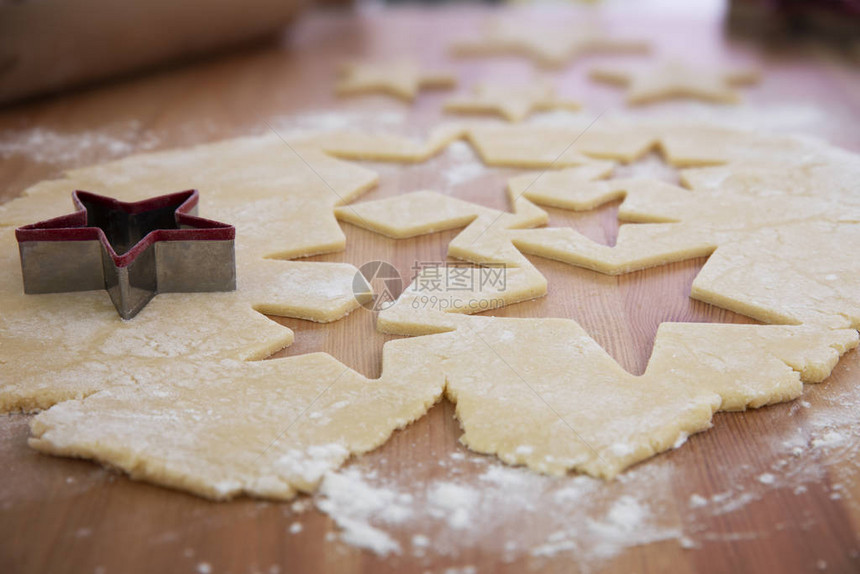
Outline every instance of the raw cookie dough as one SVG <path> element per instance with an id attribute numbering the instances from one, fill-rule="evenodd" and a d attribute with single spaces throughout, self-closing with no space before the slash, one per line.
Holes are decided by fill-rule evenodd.
<path id="1" fill-rule="evenodd" d="M 389 342 L 384 348 L 383 373 L 378 380 L 368 380 L 323 352 L 265 361 L 130 359 L 101 374 L 106 380 L 105 389 L 83 400 L 65 401 L 33 418 L 30 445 L 45 453 L 94 459 L 129 473 L 134 478 L 184 490 L 213 499 L 228 499 L 242 494 L 286 500 L 300 491 L 311 492 L 326 472 L 338 468 L 351 454 L 369 451 L 383 443 L 393 431 L 422 416 L 441 397 L 445 378 L 427 354 L 414 351 L 414 344 L 410 340 Z"/>
<path id="2" fill-rule="evenodd" d="M 456 331 L 419 338 L 439 358 L 447 380 L 446 395 L 454 404 L 464 432 L 460 441 L 475 451 L 496 455 L 509 464 L 523 464 L 541 473 L 560 474 L 574 470 L 609 479 L 631 465 L 683 443 L 689 435 L 710 428 L 712 413 L 718 410 L 736 410 L 794 399 L 802 393 L 802 381 L 815 382 L 827 377 L 840 356 L 858 344 L 858 332 L 807 327 L 664 323 L 659 327 L 649 365 L 642 376 L 633 376 L 620 367 L 575 321 L 562 319 L 518 319 L 451 315 Z"/>
<path id="3" fill-rule="evenodd" d="M 424 142 L 395 135 L 385 134 L 335 133 L 315 138 L 312 142 L 332 155 L 345 159 L 402 162 L 422 162 L 439 153 L 451 142 L 463 139 L 470 143 L 486 165 L 534 169 L 554 169 L 590 163 L 595 158 L 609 159 L 627 162 L 636 160 L 650 151 L 657 143 L 654 130 L 616 121 L 600 116 L 586 116 L 576 123 L 558 127 L 515 125 L 488 125 L 484 123 L 469 123 L 443 124 L 430 131 Z"/>
<path id="4" fill-rule="evenodd" d="M 157 193 L 195 188 L 200 191 L 200 214 L 215 219 L 222 217 L 237 228 L 237 264 L 246 258 L 291 258 L 343 250 L 345 238 L 332 213 L 332 207 L 350 202 L 378 184 L 378 175 L 371 170 L 333 158 L 314 146 L 299 142 L 286 142 L 274 132 L 263 136 L 241 138 L 187 148 L 136 155 L 96 166 L 69 170 L 62 179 L 41 182 L 24 191 L 23 196 L 0 206 L 0 226 L 18 226 L 67 213 L 71 207 L 70 193 L 76 189 L 89 190 L 127 201 L 139 200 Z M 305 213 L 305 218 L 295 218 L 297 212 Z"/>
<path id="5" fill-rule="evenodd" d="M 449 255 L 480 264 L 503 263 L 519 297 L 523 280 L 538 292 L 540 276 L 516 248 L 604 271 L 620 271 L 711 253 L 717 250 L 693 284 L 692 296 L 769 322 L 807 323 L 799 326 L 764 326 L 665 324 L 660 326 L 649 366 L 640 378 L 625 372 L 574 322 L 561 320 L 520 320 L 461 316 L 485 309 L 467 303 L 504 300 L 504 290 L 427 289 L 428 278 L 420 274 L 393 305 L 380 313 L 377 327 L 386 332 L 411 335 L 442 333 L 425 339 L 441 358 L 447 379 L 446 396 L 455 403 L 464 432 L 462 442 L 471 448 L 543 472 L 559 474 L 572 469 L 608 478 L 637 462 L 683 443 L 688 435 L 710 427 L 712 411 L 754 408 L 798 397 L 804 382 L 824 381 L 842 354 L 858 345 L 860 270 L 855 253 L 860 244 L 860 211 L 850 177 L 858 171 L 856 156 L 794 139 L 756 137 L 748 133 L 654 125 L 650 138 L 675 155 L 681 141 L 692 144 L 681 165 L 724 165 L 684 170 L 683 180 L 708 182 L 702 189 L 687 189 L 654 180 L 608 180 L 613 165 L 601 161 L 553 172 L 522 175 L 509 180 L 508 193 L 514 213 L 486 214 L 483 208 L 425 192 L 354 205 L 362 225 L 397 238 L 470 224 L 449 244 Z M 531 229 L 541 218 L 515 220 L 521 209 L 536 209 L 532 201 L 569 209 L 588 209 L 621 197 L 620 218 L 649 224 L 623 226 L 616 247 L 600 246 L 570 229 Z M 815 185 L 817 175 L 834 185 L 825 192 Z M 576 246 L 556 244 L 560 237 L 575 238 Z M 516 154 L 515 139 L 499 138 Z M 724 191 L 716 181 L 730 181 L 733 189 Z"/>
<path id="6" fill-rule="evenodd" d="M 289 257 L 341 250 L 346 240 L 332 212 L 335 206 L 353 198 L 376 184 L 377 176 L 372 171 L 331 158 L 318 149 L 286 144 L 275 135 L 238 139 L 190 148 L 138 155 L 94 167 L 72 170 L 63 179 L 42 182 L 27 190 L 23 196 L 0 207 L 0 379 L 0 412 L 45 409 L 58 401 L 85 396 L 110 384 L 102 375 L 131 357 L 209 358 L 260 359 L 292 343 L 293 333 L 259 313 L 288 316 L 323 322 L 337 320 L 358 306 L 351 289 L 356 268 L 348 264 L 280 261 L 263 257 Z M 76 189 L 90 190 L 127 201 L 194 187 L 201 192 L 200 214 L 236 225 L 237 291 L 226 293 L 161 294 L 131 322 L 117 318 L 105 291 L 24 296 L 13 227 L 62 214 L 71 209 L 71 192 Z"/>
<path id="7" fill-rule="evenodd" d="M 566 189 L 556 185 L 544 194 L 555 193 L 551 203 L 572 208 L 587 207 L 625 195 L 619 210 L 620 220 L 641 223 L 622 225 L 614 247 L 597 244 L 570 228 L 559 228 L 509 232 L 515 246 L 522 251 L 605 273 L 615 274 L 713 254 L 694 281 L 690 296 L 769 323 L 814 323 L 840 327 L 860 327 L 860 262 L 853 252 L 860 244 L 860 202 L 855 199 L 787 193 L 754 194 L 737 191 L 688 189 L 652 180 L 613 180 L 585 183 L 570 177 Z M 543 182 L 538 182 L 525 196 L 540 203 Z"/>
<path id="8" fill-rule="evenodd" d="M 496 21 L 487 26 L 479 37 L 475 38 L 462 39 L 452 45 L 452 51 L 455 55 L 470 56 L 518 55 L 532 59 L 537 64 L 548 67 L 560 67 L 583 54 L 640 53 L 648 52 L 649 46 L 648 42 L 613 37 L 598 29 L 572 29 L 568 26 L 562 27 L 539 26 L 521 22 L 503 21 Z"/>
<path id="9" fill-rule="evenodd" d="M 644 122 L 629 126 L 631 137 L 623 138 L 625 123 L 609 118 L 584 131 L 527 126 L 464 126 L 462 134 L 486 161 L 506 165 L 567 165 L 567 153 L 579 153 L 580 167 L 516 176 L 509 181 L 509 198 L 535 210 L 535 203 L 571 209 L 589 209 L 624 196 L 619 212 L 620 219 L 649 225 L 623 225 L 614 248 L 593 242 L 570 228 L 524 229 L 538 225 L 500 225 L 509 215 L 471 219 L 475 210 L 445 201 L 426 201 L 413 213 L 409 200 L 395 198 L 351 206 L 364 214 L 363 226 L 392 235 L 392 225 L 407 233 L 455 228 L 468 220 L 473 222 L 451 242 L 448 254 L 477 264 L 498 263 L 529 271 L 528 277 L 508 276 L 526 281 L 536 294 L 542 290 L 535 270 L 516 249 L 606 273 L 621 273 L 680 260 L 713 255 L 693 284 L 692 297 L 771 323 L 813 323 L 839 328 L 860 326 L 860 260 L 852 255 L 860 245 L 860 208 L 855 185 L 860 175 L 860 157 L 814 141 L 713 127 Z M 626 161 L 640 156 L 656 146 L 669 162 L 680 167 L 699 166 L 681 171 L 687 189 L 654 180 L 598 180 L 609 174 L 609 165 L 588 157 Z M 439 317 L 425 324 L 418 317 L 431 299 L 416 300 L 415 284 L 403 292 L 401 300 L 381 313 L 378 326 L 387 333 L 416 334 L 447 328 Z M 434 294 L 433 306 L 449 305 L 476 295 L 465 291 L 463 297 L 450 291 Z M 490 291 L 477 294 L 479 301 L 505 299 Z M 421 225 L 410 229 L 412 213 L 420 214 Z M 548 161 L 553 147 L 558 162 Z"/>
<path id="10" fill-rule="evenodd" d="M 353 205 L 351 210 L 340 209 L 336 212 L 339 219 L 396 238 L 404 238 L 459 227 L 466 227 L 449 245 L 448 254 L 477 265 L 439 265 L 423 267 L 393 305 L 383 310 L 377 318 L 377 328 L 382 332 L 406 335 L 443 331 L 452 327 L 443 316 L 434 316 L 433 311 L 471 314 L 543 296 L 547 288 L 546 280 L 531 263 L 507 242 L 499 241 L 499 234 L 509 229 L 532 227 L 546 223 L 548 215 L 526 199 L 510 197 L 515 212 L 508 213 L 479 206 L 434 192 L 424 191 Z"/>
<path id="11" fill-rule="evenodd" d="M 440 89 L 452 88 L 456 83 L 456 77 L 450 73 L 435 71 L 425 71 L 417 63 L 405 60 L 386 63 L 353 63 L 345 65 L 341 71 L 341 78 L 336 87 L 336 94 L 341 95 L 356 95 L 370 93 L 382 93 L 408 101 L 413 101 L 420 89 Z"/>
<path id="12" fill-rule="evenodd" d="M 481 83 L 475 86 L 471 95 L 451 97 L 444 104 L 445 111 L 463 113 L 492 113 L 500 115 L 511 122 L 521 121 L 536 111 L 545 111 L 557 109 L 577 110 L 582 106 L 577 102 L 557 97 L 553 86 L 545 82 L 537 82 L 527 85 L 521 85 L 498 83 Z"/>
<path id="13" fill-rule="evenodd" d="M 751 70 L 721 71 L 711 71 L 677 62 L 667 62 L 641 70 L 633 71 L 602 67 L 593 69 L 590 74 L 591 79 L 627 87 L 626 99 L 627 103 L 633 105 L 649 103 L 659 100 L 679 98 L 693 98 L 716 103 L 737 103 L 741 100 L 733 86 L 753 84 L 759 82 L 759 74 Z"/>
<path id="14" fill-rule="evenodd" d="M 713 411 L 756 407 L 798 397 L 804 382 L 825 380 L 841 354 L 857 345 L 858 233 L 855 156 L 815 143 L 728 130 L 657 124 L 628 125 L 608 119 L 584 130 L 494 126 L 443 127 L 398 157 L 394 137 L 329 135 L 287 147 L 332 170 L 330 184 L 303 196 L 321 218 L 374 182 L 371 173 L 327 157 L 322 150 L 379 142 L 362 153 L 408 162 L 463 136 L 484 156 L 503 164 L 578 168 L 514 178 L 508 188 L 511 214 L 426 192 L 337 208 L 338 217 L 400 238 L 465 225 L 449 246 L 449 254 L 488 270 L 504 268 L 507 285 L 456 293 L 447 288 L 432 301 L 420 286 L 434 278 L 423 273 L 379 319 L 380 329 L 406 334 L 436 333 L 386 344 L 382 378 L 368 382 L 327 355 L 318 354 L 254 363 L 221 359 L 262 353 L 259 348 L 234 350 L 217 328 L 200 336 L 201 322 L 182 316 L 166 339 L 161 331 L 123 333 L 108 300 L 101 304 L 116 323 L 108 324 L 81 305 L 78 317 L 61 315 L 71 299 L 46 303 L 45 309 L 5 312 L 23 301 L 13 272 L 0 275 L 3 329 L 17 337 L 36 328 L 53 338 L 42 353 L 62 348 L 67 362 L 16 364 L 18 354 L 0 355 L 3 389 L 11 389 L 13 409 L 43 396 L 48 403 L 101 390 L 82 400 L 63 402 L 33 419 L 34 446 L 50 453 L 96 458 L 145 478 L 219 499 L 244 492 L 280 498 L 313 488 L 321 473 L 341 464 L 351 452 L 362 452 L 381 443 L 391 431 L 420 416 L 444 392 L 456 405 L 468 447 L 550 474 L 573 469 L 605 477 L 684 441 L 687 435 L 708 428 Z M 667 324 L 660 326 L 648 370 L 638 378 L 624 371 L 573 321 L 562 319 L 503 319 L 463 315 L 475 310 L 451 307 L 473 301 L 504 304 L 544 294 L 547 283 L 515 246 L 550 250 L 554 244 L 540 239 L 546 215 L 533 201 L 585 208 L 622 196 L 621 216 L 669 231 L 642 236 L 641 244 L 606 249 L 592 256 L 595 265 L 614 265 L 613 249 L 636 265 L 676 253 L 715 251 L 692 293 L 769 321 L 789 321 L 803 324 L 766 326 Z M 604 180 L 613 166 L 603 159 L 626 161 L 657 147 L 677 166 L 702 166 L 682 172 L 691 190 L 647 180 Z M 234 185 L 258 175 L 259 191 L 247 192 L 264 202 L 267 181 L 284 166 L 263 148 L 237 165 Z M 177 317 L 186 293 L 158 297 L 137 319 L 153 312 L 153 331 Z M 134 174 L 135 158 L 121 169 L 93 168 L 81 174 L 123 188 L 122 177 L 157 172 L 157 162 Z M 54 203 L 43 194 L 59 193 L 50 184 L 2 211 L 11 218 Z M 312 182 L 294 162 L 272 193 L 284 193 Z M 252 237 L 242 251 L 253 265 L 277 238 Z M 195 440 L 223 435 L 225 456 L 209 457 Z M 243 205 L 260 220 L 255 203 L 235 202 L 232 220 L 241 230 Z M 318 424 L 279 427 L 284 418 L 295 420 L 302 411 Z M 218 414 L 217 427 L 193 417 L 205 407 Z M 574 256 L 594 247 L 580 242 L 564 253 Z M 259 413 L 263 424 L 248 426 L 248 412 Z M 293 224 L 312 227 L 319 221 L 293 217 Z M 355 416 L 333 416 L 338 409 L 354 407 Z M 8 385 L 10 371 L 25 383 Z M 169 171 L 172 155 L 166 154 L 161 169 Z M 10 271 L 8 248 L 0 268 Z M 254 163 L 261 154 L 275 165 Z M 91 332 L 99 333 L 93 357 Z M 142 416 L 139 403 L 155 407 Z M 347 406 L 334 398 L 347 392 Z M 236 307 L 254 313 L 249 303 Z"/>
<path id="15" fill-rule="evenodd" d="M 84 400 L 64 402 L 37 416 L 32 423 L 32 447 L 53 454 L 92 458 L 124 470 L 134 477 L 220 500 L 242 494 L 281 499 L 314 489 L 324 473 L 341 465 L 351 452 L 361 453 L 380 445 L 396 429 L 421 416 L 443 393 L 455 403 L 464 432 L 461 441 L 470 448 L 543 473 L 562 474 L 572 469 L 608 479 L 635 463 L 682 444 L 689 435 L 710 428 L 713 411 L 757 407 L 798 397 L 804 382 L 825 378 L 843 353 L 857 345 L 857 332 L 802 327 L 663 323 L 658 332 L 650 365 L 641 377 L 625 372 L 575 321 L 560 319 L 510 319 L 458 316 L 452 332 L 386 343 L 381 379 L 367 380 L 323 353 L 253 363 L 226 361 L 203 363 L 156 360 L 132 361 L 108 377 L 135 377 L 140 383 L 132 386 L 115 385 Z"/>
<path id="16" fill-rule="evenodd" d="M 447 265 L 423 268 L 394 304 L 380 312 L 376 327 L 383 332 L 406 335 L 443 331 L 453 327 L 442 315 L 435 315 L 432 311 L 471 314 L 546 295 L 546 279 L 513 245 L 507 234 L 508 230 L 530 228 L 546 224 L 548 215 L 521 194 L 517 188 L 508 189 L 508 198 L 514 213 L 508 213 L 476 205 L 431 191 L 421 191 L 339 208 L 335 212 L 339 219 L 393 238 L 403 238 L 461 227 L 465 228 L 449 244 L 448 255 L 477 265 L 473 267 Z M 612 170 L 612 162 L 594 160 L 586 166 L 570 169 L 584 182 L 607 175 Z M 534 174 L 521 177 L 538 181 L 549 174 Z"/>

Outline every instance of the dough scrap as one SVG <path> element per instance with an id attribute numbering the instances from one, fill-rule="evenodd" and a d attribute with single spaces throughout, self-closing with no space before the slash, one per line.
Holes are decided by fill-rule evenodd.
<path id="1" fill-rule="evenodd" d="M 735 410 L 792 400 L 801 394 L 803 381 L 817 381 L 828 374 L 840 356 L 858 344 L 858 333 L 853 330 L 833 330 L 802 326 L 773 326 L 664 323 L 658 329 L 651 360 L 643 376 L 633 376 L 619 366 L 575 321 L 563 319 L 515 319 L 488 317 L 449 316 L 457 324 L 454 332 L 416 338 L 439 356 L 447 379 L 446 396 L 453 402 L 464 433 L 460 441 L 473 450 L 498 456 L 508 464 L 523 464 L 539 472 L 559 475 L 574 470 L 609 479 L 629 466 L 681 444 L 689 435 L 710 428 L 712 413 L 718 410 Z"/>
<path id="2" fill-rule="evenodd" d="M 382 93 L 408 101 L 413 101 L 420 89 L 447 89 L 456 85 L 456 78 L 452 73 L 435 71 L 425 71 L 416 62 L 406 60 L 383 63 L 353 63 L 345 65 L 341 71 L 341 78 L 336 87 L 336 93 L 341 96 L 371 93 Z"/>
<path id="3" fill-rule="evenodd" d="M 609 274 L 617 274 L 713 254 L 693 283 L 691 297 L 770 323 L 824 323 L 835 328 L 860 326 L 860 304 L 855 296 L 860 290 L 860 263 L 845 246 L 860 246 L 860 201 L 843 198 L 786 193 L 762 195 L 716 190 L 691 190 L 652 180 L 611 180 L 584 184 L 569 178 L 569 187 L 550 190 L 563 197 L 552 202 L 572 208 L 588 207 L 624 195 L 618 218 L 635 224 L 621 225 L 615 247 L 595 243 L 569 227 L 510 232 L 514 245 L 523 252 L 546 257 Z M 525 196 L 540 203 L 541 182 Z"/>
<path id="4" fill-rule="evenodd" d="M 771 323 L 809 323 L 839 328 L 860 327 L 857 294 L 860 290 L 860 260 L 852 255 L 860 245 L 860 204 L 855 191 L 860 174 L 860 157 L 814 141 L 713 127 L 646 122 L 632 126 L 630 138 L 623 137 L 625 122 L 609 119 L 587 131 L 527 126 L 464 126 L 461 133 L 489 164 L 565 166 L 567 153 L 576 152 L 578 167 L 518 176 L 509 180 L 508 194 L 517 215 L 520 209 L 537 210 L 535 203 L 568 209 L 589 209 L 622 197 L 619 219 L 638 224 L 621 226 L 615 247 L 598 244 L 570 228 L 530 229 L 542 223 L 538 219 L 519 225 L 507 215 L 480 213 L 462 201 L 426 197 L 417 204 L 405 197 L 353 205 L 366 221 L 358 222 L 339 214 L 340 218 L 389 235 L 423 233 L 471 224 L 449 244 L 449 255 L 481 265 L 502 264 L 508 267 L 514 295 L 489 292 L 436 293 L 432 300 L 410 287 L 394 305 L 380 314 L 378 326 L 386 332 L 415 335 L 451 327 L 442 318 L 419 319 L 426 305 L 464 308 L 466 300 L 476 299 L 480 305 L 461 312 L 475 312 L 542 294 L 539 274 L 518 251 L 554 259 L 604 273 L 615 274 L 713 254 L 693 284 L 692 297 Z M 685 167 L 680 176 L 686 188 L 648 179 L 606 179 L 612 164 L 595 158 L 629 161 L 657 147 L 674 166 Z M 550 148 L 561 161 L 549 162 Z M 422 220 L 411 219 L 412 209 Z"/>
<path id="5" fill-rule="evenodd" d="M 547 288 L 546 279 L 513 245 L 507 234 L 509 230 L 535 227 L 547 223 L 547 214 L 522 195 L 517 188 L 509 187 L 508 193 L 513 213 L 487 208 L 431 191 L 420 191 L 339 208 L 335 212 L 339 219 L 393 238 L 404 238 L 460 227 L 465 228 L 449 244 L 448 255 L 478 265 L 474 267 L 443 265 L 422 268 L 394 304 L 379 313 L 376 327 L 386 333 L 411 335 L 448 330 L 454 326 L 441 315 L 435 315 L 434 311 L 471 314 L 543 296 Z M 568 170 L 585 181 L 607 175 L 612 170 L 612 162 L 595 160 L 585 166 Z"/>
<path id="6" fill-rule="evenodd" d="M 293 342 L 292 331 L 267 319 L 262 313 L 326 322 L 340 319 L 358 306 L 351 287 L 358 269 L 349 264 L 282 261 L 263 257 L 290 257 L 342 250 L 346 240 L 332 212 L 335 206 L 352 199 L 376 184 L 377 176 L 372 171 L 331 158 L 318 149 L 286 144 L 274 134 L 134 156 L 97 166 L 68 171 L 65 178 L 36 184 L 20 197 L 0 207 L 0 395 L 0 412 L 42 410 L 61 400 L 81 397 L 107 387 L 109 380 L 92 374 L 106 372 L 130 357 L 171 357 L 179 360 L 208 358 L 261 359 Z M 71 212 L 71 192 L 76 189 L 90 190 L 128 201 L 193 187 L 201 190 L 200 214 L 227 220 L 236 226 L 237 291 L 226 293 L 159 294 L 133 321 L 123 321 L 112 312 L 106 291 L 24 296 L 13 227 Z"/>
<path id="7" fill-rule="evenodd" d="M 454 403 L 464 431 L 461 440 L 469 448 L 551 475 L 574 470 L 609 479 L 629 466 L 681 444 L 689 435 L 710 428 L 713 411 L 762 406 L 798 397 L 804 381 L 818 381 L 827 376 L 842 354 L 858 344 L 857 331 L 796 326 L 762 326 L 665 323 L 659 327 L 651 360 L 645 373 L 638 377 L 625 372 L 575 321 L 563 319 L 510 319 L 458 316 L 451 332 L 388 342 L 384 347 L 383 375 L 369 381 L 322 352 L 260 362 L 133 360 L 104 376 L 122 380 L 85 399 L 63 402 L 33 418 L 31 446 L 51 454 L 95 459 L 128 472 L 131 476 L 218 500 L 245 494 L 282 500 L 314 489 L 324 473 L 341 465 L 351 453 L 363 453 L 380 445 L 391 433 L 423 415 L 444 393 Z"/>
<path id="8" fill-rule="evenodd" d="M 557 109 L 578 110 L 582 105 L 575 101 L 557 97 L 554 87 L 550 84 L 545 82 L 537 82 L 526 85 L 515 85 L 495 83 L 482 83 L 475 86 L 471 95 L 453 97 L 447 100 L 444 105 L 444 111 L 463 113 L 492 113 L 500 115 L 510 122 L 519 122 L 535 111 L 547 111 Z"/>
<path id="9" fill-rule="evenodd" d="M 650 45 L 644 41 L 612 37 L 602 30 L 594 28 L 573 30 L 568 27 L 555 27 L 532 25 L 526 23 L 501 20 L 489 23 L 479 37 L 459 40 L 451 46 L 453 54 L 460 56 L 482 56 L 515 55 L 532 59 L 536 64 L 547 67 L 560 67 L 584 54 L 640 53 L 644 53 L 650 50 Z"/>
<path id="10" fill-rule="evenodd" d="M 339 467 L 353 453 L 363 453 L 380 446 L 393 432 L 420 417 L 442 396 L 445 378 L 427 354 L 415 352 L 411 341 L 392 341 L 385 345 L 382 377 L 370 381 L 323 352 L 265 361 L 130 359 L 100 374 L 108 381 L 103 390 L 82 400 L 63 401 L 32 419 L 30 446 L 49 454 L 94 459 L 127 472 L 133 478 L 183 490 L 220 501 L 244 494 L 275 499 L 290 499 L 298 492 L 312 492 L 324 474 Z"/>
<path id="11" fill-rule="evenodd" d="M 739 103 L 740 97 L 733 86 L 755 84 L 760 80 L 759 72 L 752 70 L 712 71 L 675 61 L 669 61 L 645 69 L 634 71 L 605 67 L 591 69 L 590 77 L 595 80 L 627 87 L 626 100 L 628 104 L 635 105 L 650 103 L 660 100 L 680 98 L 693 98 L 716 103 Z"/>

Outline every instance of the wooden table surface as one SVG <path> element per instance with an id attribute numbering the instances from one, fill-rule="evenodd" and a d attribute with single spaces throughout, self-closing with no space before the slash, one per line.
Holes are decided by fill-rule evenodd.
<path id="1" fill-rule="evenodd" d="M 388 529 L 405 551 L 383 558 L 337 540 L 333 520 L 313 508 L 297 514 L 290 505 L 244 499 L 223 504 L 133 481 L 88 462 L 42 456 L 26 447 L 29 415 L 0 416 L 0 572 L 419 572 L 472 567 L 479 572 L 559 571 L 840 572 L 860 571 L 860 491 L 856 435 L 839 449 L 788 456 L 782 445 L 799 434 L 814 442 L 817 413 L 827 413 L 835 429 L 860 421 L 860 353 L 847 354 L 825 384 L 807 388 L 804 401 L 747 412 L 716 415 L 714 429 L 691 438 L 685 446 L 638 466 L 627 480 L 616 481 L 593 493 L 596 499 L 639 493 L 654 500 L 651 528 L 668 524 L 674 535 L 647 545 L 616 544 L 612 552 L 560 552 L 539 556 L 524 541 L 557 517 L 547 499 L 460 537 L 445 531 L 444 523 L 411 524 Z M 444 53 L 448 39 L 474 32 L 489 10 L 446 10 L 427 14 L 416 10 L 311 13 L 297 21 L 279 46 L 260 46 L 212 60 L 8 108 L 0 112 L 0 200 L 12 199 L 31 183 L 60 174 L 62 170 L 147 149 L 160 149 L 265 131 L 265 121 L 289 130 L 335 123 L 346 115 L 389 121 L 392 129 L 416 134 L 442 120 L 443 93 L 423 93 L 412 106 L 378 96 L 339 101 L 332 96 L 332 71 L 344 59 L 412 53 L 429 64 L 454 69 L 467 86 L 481 76 L 528 78 L 533 66 L 519 59 L 453 60 Z M 814 134 L 860 153 L 860 82 L 856 69 L 816 49 L 774 54 L 724 37 L 717 11 L 631 14 L 610 10 L 595 15 L 612 29 L 654 39 L 658 54 L 678 54 L 701 61 L 759 62 L 766 75 L 763 84 L 743 92 L 756 111 L 728 110 L 734 119 L 754 118 Z M 689 299 L 689 288 L 704 258 L 614 277 L 606 276 L 535 257 L 531 260 L 550 282 L 547 297 L 495 311 L 499 316 L 575 318 L 626 369 L 641 374 L 647 362 L 657 326 L 664 321 L 753 322 L 745 317 Z M 348 464 L 415 491 L 445 477 L 474 483 L 489 461 L 460 447 L 453 405 L 444 401 L 377 450 Z M 391 337 L 376 333 L 373 314 L 361 309 L 329 325 L 278 318 L 296 332 L 296 342 L 277 356 L 324 350 L 368 377 L 379 376 L 382 344 Z M 419 189 L 436 189 L 489 206 L 506 209 L 504 183 L 515 170 L 487 169 L 468 181 L 445 180 L 452 154 L 444 154 L 425 163 L 407 166 L 367 164 L 381 172 L 381 185 L 363 200 Z M 408 278 L 415 261 L 443 260 L 452 231 L 397 242 L 345 224 L 347 251 L 310 259 L 360 264 L 377 259 L 391 261 Z M 588 58 L 548 75 L 558 81 L 562 92 L 588 103 L 586 114 L 623 106 L 619 91 L 586 81 L 587 65 L 600 61 L 637 62 L 643 58 Z M 617 232 L 617 203 L 583 214 L 550 209 L 551 225 L 572 225 L 598 241 L 612 243 Z M 661 113 L 708 113 L 706 107 L 668 104 L 651 109 Z M 410 537 L 418 532 L 428 535 L 432 547 L 420 553 L 410 550 Z M 550 491 L 566 486 L 574 477 L 540 482 Z M 288 532 L 296 521 L 303 526 L 299 535 Z M 714 506 L 725 498 L 738 504 Z M 774 484 L 760 477 L 774 472 Z M 698 508 L 695 495 L 709 502 Z"/>

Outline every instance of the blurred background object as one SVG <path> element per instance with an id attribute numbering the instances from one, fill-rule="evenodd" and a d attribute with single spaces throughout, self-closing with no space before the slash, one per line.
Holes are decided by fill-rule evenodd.
<path id="1" fill-rule="evenodd" d="M 6 104 L 156 67 L 191 60 L 202 55 L 229 50 L 247 44 L 278 37 L 303 6 L 311 4 L 310 0 L 65 0 L 0 0 L 0 105 Z M 860 58 L 860 0 L 698 0 L 686 2 L 671 0 L 607 0 L 602 2 L 583 0 L 508 0 L 507 4 L 566 5 L 597 5 L 621 12 L 640 12 L 647 6 L 654 8 L 662 17 L 685 10 L 703 13 L 716 6 L 731 32 L 777 44 L 793 43 L 800 39 L 821 39 Z M 377 8 L 387 5 L 417 4 L 450 6 L 456 4 L 498 4 L 505 0 L 314 0 L 314 4 L 326 8 Z"/>
<path id="2" fill-rule="evenodd" d="M 860 42 L 860 0 L 731 0 L 728 16 L 728 22 L 732 31 L 755 36 L 759 36 L 772 41 L 788 40 L 799 37 L 820 39 L 834 42 L 849 47 Z"/>
<path id="3" fill-rule="evenodd" d="M 279 34 L 306 1 L 299 0 L 0 0 L 0 105 L 31 96 L 45 94 L 173 61 L 187 60 L 209 52 L 231 48 Z"/>

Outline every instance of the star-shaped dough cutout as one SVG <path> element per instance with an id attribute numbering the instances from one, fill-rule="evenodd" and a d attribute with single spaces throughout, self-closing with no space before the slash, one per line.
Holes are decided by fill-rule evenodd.
<path id="1" fill-rule="evenodd" d="M 557 97 L 554 87 L 545 81 L 529 85 L 514 85 L 488 82 L 476 85 L 472 95 L 454 97 L 446 101 L 444 107 L 445 111 L 464 113 L 497 113 L 509 121 L 516 122 L 523 120 L 533 112 L 560 109 L 577 110 L 582 106 L 576 101 Z"/>
<path id="2" fill-rule="evenodd" d="M 632 105 L 645 104 L 660 100 L 683 98 L 692 98 L 717 103 L 738 103 L 741 99 L 734 86 L 754 84 L 759 81 L 760 75 L 756 70 L 750 69 L 722 70 L 704 69 L 675 61 L 669 61 L 650 68 L 634 71 L 600 67 L 592 70 L 589 76 L 593 79 L 627 87 L 626 102 Z"/>
<path id="3" fill-rule="evenodd" d="M 336 87 L 336 94 L 341 95 L 355 95 L 371 93 L 382 93 L 408 101 L 413 101 L 420 89 L 447 89 L 456 85 L 456 78 L 452 73 L 424 70 L 415 62 L 408 60 L 399 60 L 386 63 L 352 63 L 344 65 L 340 73 L 341 77 Z"/>
<path id="4" fill-rule="evenodd" d="M 521 22 L 511 22 L 499 21 L 491 24 L 480 37 L 461 40 L 452 45 L 453 54 L 464 56 L 518 55 L 532 59 L 539 65 L 547 67 L 560 67 L 579 56 L 589 53 L 643 53 L 649 51 L 649 43 L 640 40 L 619 38 L 611 36 L 599 29 L 587 29 L 573 30 L 566 28 L 529 25 Z"/>

